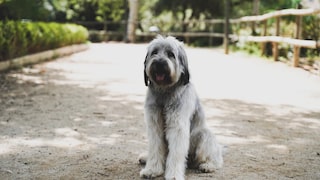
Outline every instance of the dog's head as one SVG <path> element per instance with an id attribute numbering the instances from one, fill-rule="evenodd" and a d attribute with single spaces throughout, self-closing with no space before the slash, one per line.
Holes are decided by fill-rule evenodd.
<path id="1" fill-rule="evenodd" d="M 147 86 L 151 83 L 161 87 L 169 87 L 177 83 L 181 83 L 181 84 L 185 85 L 189 83 L 189 74 L 187 57 L 185 52 L 183 48 L 183 43 L 179 41 L 175 38 L 171 36 L 165 38 L 165 37 L 159 35 L 157 38 L 150 42 L 144 64 L 144 75 L 145 85 Z"/>

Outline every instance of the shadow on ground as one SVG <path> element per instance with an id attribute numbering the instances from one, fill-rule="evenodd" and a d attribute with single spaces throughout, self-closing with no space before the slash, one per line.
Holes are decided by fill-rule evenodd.
<path id="1" fill-rule="evenodd" d="M 207 117 L 210 127 L 216 132 L 219 141 L 228 146 L 225 161 L 224 173 L 223 177 L 241 179 L 250 179 L 254 178 L 263 179 L 316 179 L 320 177 L 318 172 L 320 159 L 319 146 L 320 112 L 303 109 L 287 105 L 270 105 L 249 103 L 244 101 L 229 99 L 204 99 L 204 105 L 207 110 Z M 241 171 L 236 175 L 229 176 L 229 172 Z"/>
<path id="2" fill-rule="evenodd" d="M 0 112 L 1 116 L 0 127 L 0 155 L 1 159 L 0 170 L 1 177 L 28 179 L 38 178 L 49 179 L 61 178 L 65 179 L 110 178 L 131 179 L 138 178 L 139 167 L 137 163 L 138 156 L 146 144 L 144 136 L 142 102 L 128 100 L 126 96 L 120 95 L 111 95 L 106 91 L 98 90 L 94 88 L 85 88 L 74 85 L 58 85 L 47 80 L 46 75 L 25 73 L 15 73 L 15 78 L 10 74 L 1 76 L 2 87 L 0 96 L 1 102 Z M 49 74 L 55 76 L 54 80 L 66 80 L 65 77 L 55 74 Z M 33 77 L 40 81 L 36 82 L 29 80 L 21 80 L 26 76 Z"/>

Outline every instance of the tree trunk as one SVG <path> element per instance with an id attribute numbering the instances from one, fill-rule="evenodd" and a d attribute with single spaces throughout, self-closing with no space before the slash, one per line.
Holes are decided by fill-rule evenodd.
<path id="1" fill-rule="evenodd" d="M 129 14 L 127 26 L 127 42 L 131 42 L 131 43 L 135 42 L 135 31 L 137 26 L 138 12 L 138 0 L 129 0 Z"/>
<path id="2" fill-rule="evenodd" d="M 230 6 L 230 0 L 225 0 L 224 9 L 225 20 L 224 25 L 224 38 L 223 42 L 224 46 L 225 54 L 229 54 L 229 18 L 230 14 L 229 10 L 231 9 Z"/>
<path id="3" fill-rule="evenodd" d="M 259 12 L 260 0 L 253 0 L 253 9 L 252 13 L 254 16 L 259 15 Z M 255 27 L 256 26 L 256 22 L 254 20 L 251 25 L 252 25 L 252 35 L 257 35 Z"/>

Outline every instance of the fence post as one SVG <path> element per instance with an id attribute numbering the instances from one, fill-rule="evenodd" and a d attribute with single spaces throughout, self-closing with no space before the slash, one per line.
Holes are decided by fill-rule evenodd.
<path id="1" fill-rule="evenodd" d="M 274 61 L 278 61 L 279 51 L 278 47 L 278 43 L 276 42 L 274 42 L 273 45 L 273 57 Z M 276 36 L 279 36 L 280 34 L 280 17 L 276 17 Z"/>
<path id="2" fill-rule="evenodd" d="M 224 8 L 225 12 L 225 16 L 224 29 L 224 46 L 225 54 L 228 54 L 229 52 L 229 12 L 230 0 L 225 0 L 225 5 L 224 3 L 225 9 Z"/>
<path id="3" fill-rule="evenodd" d="M 296 25 L 295 38 L 297 39 L 301 39 L 302 31 L 302 16 L 298 16 L 300 15 L 296 16 Z M 300 46 L 294 46 L 294 52 L 293 61 L 293 65 L 294 67 L 298 67 L 299 65 L 300 50 Z"/>
<path id="4" fill-rule="evenodd" d="M 267 34 L 267 20 L 264 20 L 263 23 L 263 34 L 261 34 L 265 37 Z M 261 53 L 262 57 L 264 55 L 266 55 L 266 42 L 262 42 L 261 45 L 261 49 L 262 49 Z"/>
<path id="5" fill-rule="evenodd" d="M 213 46 L 213 38 L 211 35 L 209 38 L 209 45 L 210 47 Z M 214 25 L 215 27 L 214 23 L 211 23 L 210 28 L 210 33 L 213 33 L 214 31 Z"/>

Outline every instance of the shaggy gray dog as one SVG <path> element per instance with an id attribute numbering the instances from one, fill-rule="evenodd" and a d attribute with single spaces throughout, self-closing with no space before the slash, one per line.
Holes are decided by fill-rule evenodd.
<path id="1" fill-rule="evenodd" d="M 222 167 L 223 163 L 222 151 L 221 146 L 217 143 L 215 138 L 206 125 L 204 113 L 193 85 L 189 81 L 189 74 L 187 57 L 183 48 L 183 44 L 173 37 L 165 37 L 159 36 L 152 41 L 149 46 L 145 61 L 144 76 L 145 83 L 148 89 L 145 105 L 145 119 L 147 126 L 148 140 L 149 146 L 148 151 L 148 155 L 140 158 L 140 163 L 146 163 L 146 166 L 140 171 L 140 176 L 144 178 L 151 178 L 159 176 L 165 173 L 165 179 L 175 179 L 177 180 L 184 179 L 186 164 L 191 167 L 198 168 L 203 172 L 211 172 L 218 168 Z"/>

